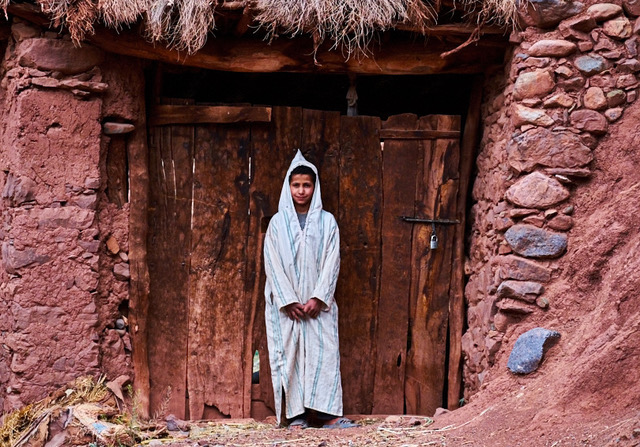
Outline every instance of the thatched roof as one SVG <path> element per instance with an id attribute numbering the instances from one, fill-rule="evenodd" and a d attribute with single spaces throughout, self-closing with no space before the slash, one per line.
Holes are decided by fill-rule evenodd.
<path id="1" fill-rule="evenodd" d="M 448 15 L 457 12 L 464 20 L 482 25 L 491 23 L 510 26 L 515 22 L 518 0 L 272 0 L 243 0 L 239 1 L 209 0 L 32 0 L 49 16 L 55 26 L 66 26 L 77 43 L 93 32 L 95 23 L 117 29 L 139 22 L 143 23 L 146 37 L 153 42 L 162 42 L 173 48 L 194 53 L 202 47 L 211 33 L 217 30 L 216 22 L 223 11 L 239 10 L 255 28 L 266 31 L 266 36 L 272 38 L 283 34 L 293 36 L 304 34 L 311 35 L 318 44 L 328 39 L 350 54 L 358 50 L 364 50 L 377 31 L 384 31 L 400 25 L 409 26 L 418 31 L 439 23 L 443 5 Z M 0 0 L 0 7 L 6 11 L 11 0 Z"/>

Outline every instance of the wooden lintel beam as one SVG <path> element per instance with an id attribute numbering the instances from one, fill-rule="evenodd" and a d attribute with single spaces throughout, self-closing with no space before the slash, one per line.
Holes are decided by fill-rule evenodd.
<path id="1" fill-rule="evenodd" d="M 40 8 L 35 5 L 26 3 L 9 3 L 7 7 L 7 12 L 39 26 L 47 27 L 51 25 L 51 20 L 42 12 Z"/>
<path id="2" fill-rule="evenodd" d="M 314 56 L 312 38 L 276 39 L 270 43 L 254 38 L 238 38 L 218 37 L 210 40 L 201 50 L 191 55 L 166 48 L 160 44 L 152 45 L 133 32 L 122 32 L 118 34 L 111 30 L 98 29 L 87 40 L 108 52 L 180 65 L 216 70 L 236 72 L 270 72 L 384 74 L 419 75 L 442 73 L 483 73 L 487 66 L 502 64 L 506 43 L 487 45 L 482 40 L 461 50 L 451 57 L 442 58 L 440 54 L 454 47 L 434 40 L 426 42 L 408 40 L 387 42 L 372 50 L 372 56 L 353 56 L 347 60 L 340 50 L 329 51 L 330 44 L 323 45 Z"/>
<path id="3" fill-rule="evenodd" d="M 477 29 L 480 35 L 505 35 L 506 33 L 504 28 L 496 26 L 488 26 L 478 27 L 471 24 L 455 23 L 457 24 L 445 24 L 425 27 L 423 28 L 412 25 L 402 24 L 398 24 L 394 27 L 396 30 L 412 32 L 429 36 L 471 35 Z"/>
<path id="4" fill-rule="evenodd" d="M 330 50 L 331 42 L 324 43 L 314 55 L 313 39 L 302 37 L 289 39 L 282 36 L 269 43 L 249 35 L 241 38 L 222 36 L 210 39 L 204 47 L 192 55 L 167 48 L 163 43 L 149 43 L 135 31 L 129 30 L 116 31 L 102 27 L 96 27 L 95 33 L 86 37 L 89 42 L 111 53 L 179 65 L 222 71 L 262 73 L 272 72 L 311 73 L 349 73 L 369 75 L 393 74 L 398 75 L 420 75 L 450 73 L 483 73 L 487 66 L 502 64 L 507 41 L 501 36 L 486 36 L 444 59 L 440 56 L 458 46 L 439 39 L 425 40 L 395 36 L 379 45 L 372 45 L 371 55 L 352 55 L 348 60 L 341 50 Z M 36 23 L 51 22 L 33 5 L 10 3 L 8 12 Z"/>
<path id="5" fill-rule="evenodd" d="M 149 125 L 156 126 L 175 124 L 229 123 L 252 122 L 271 122 L 271 107 L 248 107 L 226 106 L 208 106 L 186 105 L 159 105 L 152 108 L 149 114 Z"/>
<path id="6" fill-rule="evenodd" d="M 379 133 L 380 139 L 422 140 L 433 139 L 456 139 L 460 138 L 460 131 L 426 130 L 411 130 L 389 129 L 380 129 Z"/>

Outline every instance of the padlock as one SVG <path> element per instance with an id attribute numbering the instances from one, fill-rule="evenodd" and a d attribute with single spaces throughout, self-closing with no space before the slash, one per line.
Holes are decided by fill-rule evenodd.
<path id="1" fill-rule="evenodd" d="M 430 241 L 430 249 L 433 250 L 437 249 L 438 247 L 438 238 L 436 234 L 434 234 L 436 233 L 432 234 Z"/>

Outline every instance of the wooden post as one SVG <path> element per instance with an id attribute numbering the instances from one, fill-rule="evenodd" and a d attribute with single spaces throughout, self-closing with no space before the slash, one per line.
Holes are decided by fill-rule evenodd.
<path id="1" fill-rule="evenodd" d="M 474 78 L 461 145 L 460 180 L 457 203 L 457 219 L 461 222 L 456 227 L 453 258 L 453 268 L 451 281 L 449 319 L 449 338 L 448 390 L 447 395 L 448 408 L 452 410 L 458 408 L 462 385 L 462 362 L 461 341 L 464 322 L 465 307 L 464 298 L 464 260 L 465 242 L 466 210 L 467 199 L 470 177 L 475 157 L 475 150 L 479 135 L 480 115 L 483 79 L 481 75 Z"/>
<path id="2" fill-rule="evenodd" d="M 129 259 L 131 276 L 130 285 L 129 318 L 133 349 L 132 356 L 135 377 L 134 384 L 134 391 L 139 403 L 140 417 L 149 418 L 149 395 L 150 391 L 148 359 L 147 320 L 149 292 L 149 274 L 147 260 L 147 215 L 149 186 L 145 99 L 142 93 L 138 98 L 139 115 L 128 143 L 129 177 L 130 193 L 129 240 Z"/>

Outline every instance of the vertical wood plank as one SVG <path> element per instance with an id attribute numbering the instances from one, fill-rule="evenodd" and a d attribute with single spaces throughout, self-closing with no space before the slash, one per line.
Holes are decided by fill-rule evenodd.
<path id="1" fill-rule="evenodd" d="M 189 301 L 188 390 L 190 419 L 210 418 L 218 416 L 238 418 L 244 415 L 244 365 L 241 360 L 244 352 L 246 307 L 245 302 L 246 237 L 248 229 L 249 184 L 248 173 L 249 125 L 200 125 L 196 127 L 195 150 L 193 161 L 193 199 L 188 205 L 192 227 Z"/>
<path id="2" fill-rule="evenodd" d="M 449 339 L 448 392 L 447 400 L 448 408 L 452 410 L 459 407 L 459 400 L 462 394 L 462 352 L 461 341 L 464 323 L 464 265 L 466 216 L 467 198 L 472 168 L 474 163 L 476 146 L 479 140 L 480 128 L 480 112 L 482 96 L 482 76 L 477 76 L 474 80 L 461 143 L 460 170 L 460 183 L 457 201 L 457 218 L 461 223 L 455 227 L 455 236 L 453 260 L 453 268 L 450 295 L 449 326 Z"/>
<path id="3" fill-rule="evenodd" d="M 372 117 L 342 117 L 341 123 L 339 212 L 337 217 L 341 232 L 341 268 L 336 297 L 340 312 L 339 326 L 344 408 L 346 413 L 370 414 L 373 406 L 373 384 L 375 368 L 375 329 L 379 292 L 381 248 L 380 241 L 382 194 L 380 181 L 382 162 L 378 133 L 380 126 L 380 119 Z"/>
<path id="4" fill-rule="evenodd" d="M 382 219 L 382 258 L 380 292 L 375 346 L 377 354 L 373 401 L 373 414 L 402 414 L 404 410 L 404 393 L 405 371 L 409 315 L 412 225 L 401 220 L 400 216 L 414 216 L 414 211 L 419 142 L 415 140 L 389 140 L 384 143 L 382 182 L 383 186 L 384 208 Z M 382 124 L 382 128 L 413 130 L 417 128 L 417 115 L 406 114 L 391 117 Z"/>
<path id="5" fill-rule="evenodd" d="M 140 95 L 138 101 L 139 117 L 136 123 L 136 129 L 130 139 L 127 148 L 129 164 L 129 184 L 131 195 L 129 229 L 129 261 L 131 278 L 130 283 L 129 316 L 133 349 L 132 359 L 135 376 L 134 390 L 139 399 L 141 416 L 147 419 L 150 415 L 150 390 L 148 328 L 149 292 L 150 279 L 149 275 L 147 241 L 149 227 L 148 223 L 149 189 L 149 153 L 146 129 L 146 117 L 144 96 Z"/>
<path id="6" fill-rule="evenodd" d="M 318 168 L 321 181 L 323 208 L 335 216 L 338 210 L 340 181 L 339 174 L 340 124 L 340 113 L 303 109 L 302 142 L 302 151 L 305 157 Z"/>
<path id="7" fill-rule="evenodd" d="M 260 359 L 260 379 L 254 399 L 263 401 L 273 412 L 274 404 L 265 325 L 265 309 L 264 286 L 265 277 L 262 267 L 262 251 L 263 231 L 268 220 L 277 212 L 282 183 L 287 170 L 296 150 L 301 147 L 302 123 L 302 108 L 273 107 L 272 112 L 272 124 L 253 124 L 251 129 L 252 163 L 252 179 L 250 191 L 251 207 L 250 231 L 247 246 L 249 261 L 247 280 L 247 288 L 252 290 L 251 304 L 252 336 L 251 350 L 245 355 L 252 356 L 257 349 Z"/>
<path id="8" fill-rule="evenodd" d="M 432 414 L 438 406 L 442 406 L 444 398 L 445 366 L 447 344 L 449 297 L 455 227 L 440 225 L 436 227 L 440 246 L 435 250 L 428 249 L 432 229 L 428 226 L 416 225 L 414 231 L 415 270 L 417 269 L 417 294 L 411 330 L 411 345 L 408 356 L 406 384 L 405 388 L 407 412 L 418 414 Z M 425 152 L 423 170 L 423 185 L 418 189 L 419 207 L 427 218 L 451 219 L 456 214 L 457 196 L 459 177 L 459 141 L 449 139 L 441 139 L 430 145 L 433 152 L 430 156 Z M 420 118 L 419 129 L 432 129 L 445 130 L 459 130 L 460 122 L 459 117 L 445 116 Z"/>
<path id="9" fill-rule="evenodd" d="M 194 130 L 192 126 L 172 126 L 153 130 L 160 133 L 158 145 L 151 154 L 151 178 L 149 220 L 149 266 L 150 270 L 149 333 L 149 363 L 151 391 L 150 400 L 152 413 L 166 406 L 166 411 L 182 418 L 186 418 L 186 357 L 188 341 L 188 295 L 191 227 L 190 229 L 192 182 L 192 156 L 194 144 Z"/>

